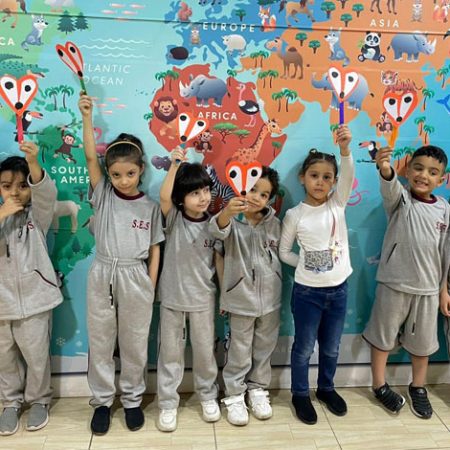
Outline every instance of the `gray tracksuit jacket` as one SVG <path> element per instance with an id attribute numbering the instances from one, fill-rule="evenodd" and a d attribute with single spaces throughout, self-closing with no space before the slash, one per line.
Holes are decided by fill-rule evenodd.
<path id="1" fill-rule="evenodd" d="M 40 183 L 31 186 L 31 203 L 22 211 L 6 218 L 0 225 L 0 320 L 19 320 L 52 309 L 62 302 L 62 295 L 57 285 L 56 275 L 48 254 L 46 236 L 52 220 L 57 191 L 53 182 L 45 172 L 44 176 Z"/>
<path id="2" fill-rule="evenodd" d="M 211 219 L 209 228 L 213 236 L 224 241 L 224 271 L 220 302 L 220 308 L 231 313 L 247 316 L 258 317 L 265 315 L 281 307 L 281 290 L 282 284 L 281 265 L 278 255 L 278 249 L 281 232 L 281 224 L 273 209 L 269 208 L 268 214 L 255 226 L 250 225 L 243 215 L 232 218 L 229 225 L 220 231 L 217 222 L 218 214 Z"/>

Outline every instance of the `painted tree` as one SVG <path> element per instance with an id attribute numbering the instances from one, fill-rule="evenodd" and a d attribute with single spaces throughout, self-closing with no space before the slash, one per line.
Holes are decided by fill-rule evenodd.
<path id="1" fill-rule="evenodd" d="M 396 160 L 395 162 L 396 170 L 399 170 L 400 166 L 400 160 L 404 152 L 404 148 L 395 148 L 392 154 L 392 158 Z"/>
<path id="2" fill-rule="evenodd" d="M 250 58 L 254 60 L 254 68 L 256 69 L 258 64 L 259 52 L 254 52 L 250 54 Z"/>
<path id="3" fill-rule="evenodd" d="M 413 147 L 407 146 L 404 148 L 405 160 L 404 166 L 407 167 L 408 163 L 408 157 L 411 157 L 415 151 L 415 148 Z"/>
<path id="4" fill-rule="evenodd" d="M 250 131 L 248 130 L 243 129 L 239 129 L 234 131 L 231 133 L 235 135 L 239 138 L 239 142 L 242 143 L 243 139 L 250 135 Z"/>
<path id="5" fill-rule="evenodd" d="M 71 16 L 68 11 L 65 10 L 62 15 L 61 14 L 58 24 L 58 28 L 57 26 L 58 31 L 64 32 L 67 36 L 67 34 L 72 32 L 76 29 L 73 23 L 73 21 Z"/>
<path id="6" fill-rule="evenodd" d="M 333 123 L 335 124 L 330 124 L 330 128 L 329 126 L 331 133 L 333 133 L 334 134 L 337 130 L 339 128 L 339 124 L 337 123 Z"/>
<path id="7" fill-rule="evenodd" d="M 320 48 L 321 44 L 320 41 L 316 40 L 313 40 L 309 42 L 308 47 L 312 49 L 314 54 L 316 54 L 317 49 Z"/>
<path id="8" fill-rule="evenodd" d="M 275 70 L 271 70 L 271 69 L 267 71 L 269 78 L 269 88 L 272 88 L 272 82 L 274 78 L 278 78 L 279 76 L 279 72 Z"/>
<path id="9" fill-rule="evenodd" d="M 54 109 L 56 112 L 57 108 L 57 96 L 59 92 L 59 89 L 56 87 L 49 87 L 51 88 L 46 88 L 44 92 L 46 97 L 54 96 L 53 97 L 54 105 Z"/>
<path id="10" fill-rule="evenodd" d="M 352 12 L 353 10 L 356 14 L 357 18 L 361 17 L 360 16 L 360 14 L 364 9 L 364 5 L 360 3 L 357 3 L 352 6 Z"/>
<path id="11" fill-rule="evenodd" d="M 78 30 L 85 30 L 89 28 L 89 26 L 85 16 L 84 16 L 82 12 L 80 12 L 77 17 L 75 21 L 75 28 Z"/>
<path id="12" fill-rule="evenodd" d="M 282 144 L 280 142 L 276 141 L 272 141 L 271 143 L 273 150 L 273 158 L 274 158 L 280 153 L 280 149 L 282 146 Z"/>
<path id="13" fill-rule="evenodd" d="M 81 246 L 79 241 L 77 237 L 75 236 L 72 242 L 71 248 L 74 253 L 79 253 L 81 249 Z"/>
<path id="14" fill-rule="evenodd" d="M 272 93 L 272 96 L 271 96 L 274 101 L 278 101 L 278 112 L 282 111 L 281 110 L 281 100 L 283 99 L 284 95 L 282 91 L 278 92 L 276 92 Z"/>
<path id="15" fill-rule="evenodd" d="M 65 100 L 66 100 L 66 96 L 71 96 L 74 94 L 74 90 L 71 86 L 65 85 L 64 85 L 60 87 L 60 94 L 61 92 L 63 96 L 62 98 L 63 104 L 63 108 L 66 109 L 66 105 Z"/>
<path id="16" fill-rule="evenodd" d="M 165 86 L 165 78 L 167 74 L 167 72 L 165 71 L 163 72 L 159 72 L 155 74 L 155 79 L 162 82 L 162 90 L 164 90 Z"/>
<path id="17" fill-rule="evenodd" d="M 153 113 L 154 112 L 148 112 L 143 116 L 144 120 L 148 121 L 152 120 L 154 116 Z"/>
<path id="18" fill-rule="evenodd" d="M 175 71 L 171 70 L 168 70 L 166 73 L 166 77 L 170 78 L 169 79 L 169 91 L 173 90 L 172 89 L 172 80 L 175 80 L 179 78 L 179 73 Z"/>
<path id="19" fill-rule="evenodd" d="M 246 14 L 245 10 L 241 9 L 236 9 L 238 10 L 234 10 L 236 11 L 234 12 L 237 17 L 239 17 L 240 21 L 242 22 L 243 19 Z"/>
<path id="20" fill-rule="evenodd" d="M 304 41 L 306 40 L 308 36 L 307 33 L 303 32 L 300 32 L 296 34 L 295 39 L 299 41 L 300 42 L 300 46 L 303 46 Z"/>
<path id="21" fill-rule="evenodd" d="M 423 129 L 423 125 L 426 120 L 426 116 L 420 116 L 414 119 L 414 123 L 419 126 L 419 135 L 422 135 Z"/>
<path id="22" fill-rule="evenodd" d="M 348 24 L 353 18 L 351 14 L 342 14 L 340 20 L 343 21 L 345 23 L 345 27 L 348 27 Z"/>
<path id="23" fill-rule="evenodd" d="M 336 8 L 336 4 L 330 1 L 324 1 L 321 6 L 321 10 L 325 12 L 328 20 L 329 19 L 330 19 L 332 11 L 334 11 Z"/>
<path id="24" fill-rule="evenodd" d="M 296 91 L 285 88 L 282 92 L 286 100 L 285 105 L 285 111 L 288 112 L 288 107 L 289 101 L 293 101 L 298 98 L 298 94 Z"/>
<path id="25" fill-rule="evenodd" d="M 440 78 L 441 77 L 442 82 L 441 86 L 443 89 L 446 81 L 446 78 L 450 70 L 450 66 L 444 66 L 437 70 L 437 74 Z"/>
<path id="26" fill-rule="evenodd" d="M 425 145 L 428 144 L 428 139 L 429 135 L 430 135 L 435 132 L 435 128 L 434 126 L 425 124 L 423 128 L 424 132 L 424 141 Z"/>
<path id="27" fill-rule="evenodd" d="M 82 187 L 78 186 L 72 190 L 73 194 L 78 196 L 80 202 L 83 202 L 86 193 L 86 189 Z"/>
<path id="28" fill-rule="evenodd" d="M 269 57 L 270 53 L 268 51 L 262 50 L 258 52 L 259 57 L 261 58 L 260 62 L 260 66 L 262 69 L 263 65 L 263 60 L 267 59 Z"/>
<path id="29" fill-rule="evenodd" d="M 88 257 L 91 253 L 92 255 L 92 249 L 90 245 L 86 242 L 83 246 L 81 250 L 82 254 L 86 257 Z"/>
<path id="30" fill-rule="evenodd" d="M 260 71 L 258 75 L 258 79 L 263 80 L 263 89 L 265 89 L 266 85 L 266 78 L 268 77 L 269 73 L 268 71 Z"/>
<path id="31" fill-rule="evenodd" d="M 222 143 L 226 143 L 226 137 L 233 133 L 238 127 L 236 125 L 229 122 L 221 122 L 223 123 L 218 123 L 212 128 L 217 131 L 218 131 L 221 136 Z"/>
<path id="32" fill-rule="evenodd" d="M 426 109 L 426 105 L 427 99 L 432 98 L 433 98 L 435 94 L 434 90 L 426 88 L 425 87 L 422 91 L 423 98 L 422 109 L 424 112 Z"/>
<path id="33" fill-rule="evenodd" d="M 348 0 L 337 0 L 340 1 L 342 9 L 346 8 L 345 7 L 345 5 Z"/>
<path id="34" fill-rule="evenodd" d="M 237 73 L 237 71 L 232 69 L 228 69 L 227 72 L 228 78 L 227 83 L 229 87 L 231 83 L 231 79 L 236 77 Z"/>

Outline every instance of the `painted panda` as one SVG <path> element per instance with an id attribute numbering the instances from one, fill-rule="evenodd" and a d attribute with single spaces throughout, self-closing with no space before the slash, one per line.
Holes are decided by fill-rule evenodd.
<path id="1" fill-rule="evenodd" d="M 365 35 L 364 43 L 361 48 L 361 53 L 358 57 L 358 60 L 362 62 L 366 60 L 370 60 L 382 62 L 385 60 L 385 56 L 381 54 L 380 44 L 381 42 L 381 33 L 373 32 L 366 32 L 366 37 Z"/>

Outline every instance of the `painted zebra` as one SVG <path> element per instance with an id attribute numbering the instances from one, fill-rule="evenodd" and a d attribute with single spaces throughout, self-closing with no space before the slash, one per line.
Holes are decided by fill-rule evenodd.
<path id="1" fill-rule="evenodd" d="M 221 182 L 218 177 L 215 168 L 211 164 L 207 164 L 205 168 L 213 183 L 211 191 L 211 203 L 215 203 L 216 199 L 221 199 L 223 203 L 227 203 L 231 198 L 235 196 L 234 192 L 230 186 Z"/>

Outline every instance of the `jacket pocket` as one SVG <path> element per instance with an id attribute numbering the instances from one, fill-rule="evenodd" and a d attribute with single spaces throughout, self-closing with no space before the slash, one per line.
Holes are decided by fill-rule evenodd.
<path id="1" fill-rule="evenodd" d="M 225 291 L 228 293 L 232 291 L 234 289 L 242 282 L 243 278 L 242 276 L 238 281 Z"/>
<path id="2" fill-rule="evenodd" d="M 386 264 L 388 263 L 391 257 L 397 246 L 397 243 L 395 243 L 392 248 L 388 255 L 386 260 Z"/>
<path id="3" fill-rule="evenodd" d="M 10 276 L 0 276 L 0 284 L 1 288 L 0 299 L 0 317 L 7 319 L 14 318 L 14 319 L 19 318 L 20 314 L 19 301 L 17 293 L 17 278 Z"/>
<path id="4" fill-rule="evenodd" d="M 414 261 L 413 254 L 410 244 L 406 243 L 397 242 L 387 251 L 382 254 L 377 275 L 377 281 L 389 283 L 407 283 L 419 280 L 419 275 Z"/>
<path id="5" fill-rule="evenodd" d="M 40 271 L 36 270 L 33 271 L 38 274 L 42 281 L 49 285 L 54 287 L 58 287 L 57 285 L 49 280 L 45 277 L 44 276 Z"/>
<path id="6" fill-rule="evenodd" d="M 23 309 L 25 316 L 27 316 L 53 308 L 57 304 L 59 303 L 62 297 L 61 292 L 56 283 L 56 278 L 54 272 L 49 274 L 35 270 L 33 272 L 22 275 L 20 279 L 20 293 L 22 301 Z"/>

